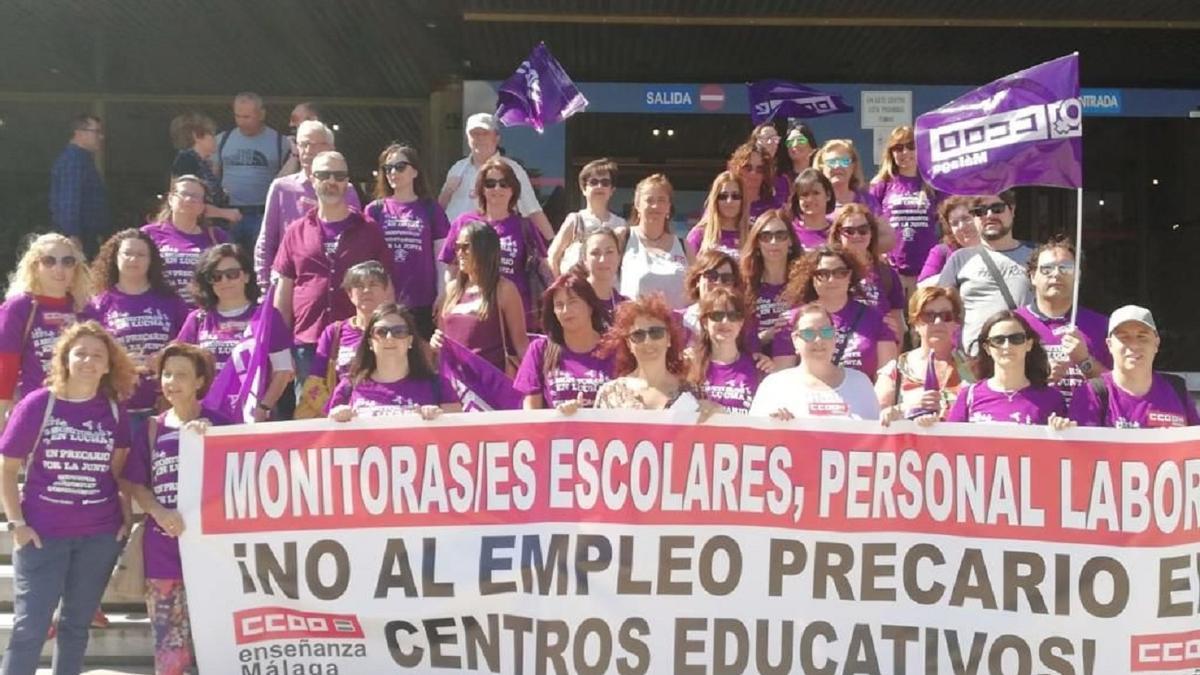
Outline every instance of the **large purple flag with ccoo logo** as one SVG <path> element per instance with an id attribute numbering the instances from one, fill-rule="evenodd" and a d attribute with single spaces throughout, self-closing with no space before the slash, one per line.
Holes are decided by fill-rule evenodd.
<path id="1" fill-rule="evenodd" d="M 1047 62 L 1007 76 L 970 92 L 937 109 L 917 117 L 915 132 L 920 173 L 931 186 L 946 193 L 974 195 L 997 194 L 1016 185 L 1038 185 L 1074 188 L 1082 187 L 1082 106 L 1079 96 L 1078 53 Z"/>
<path id="2" fill-rule="evenodd" d="M 576 113 L 584 110 L 588 103 L 560 64 L 553 56 L 543 42 L 539 43 L 511 77 L 503 82 L 499 88 L 496 115 L 505 126 L 531 126 L 540 134 L 546 126 L 561 122 Z"/>
<path id="3" fill-rule="evenodd" d="M 747 85 L 752 121 L 756 125 L 773 119 L 777 116 L 806 119 L 840 113 L 854 112 L 854 108 L 845 102 L 839 95 L 820 91 L 797 83 L 775 79 L 756 81 Z"/>

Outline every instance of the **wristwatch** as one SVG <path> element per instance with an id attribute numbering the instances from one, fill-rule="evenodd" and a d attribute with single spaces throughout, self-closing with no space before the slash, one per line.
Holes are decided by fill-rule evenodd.
<path id="1" fill-rule="evenodd" d="M 6 531 L 11 532 L 20 527 L 26 526 L 26 522 L 22 520 L 10 520 L 6 522 Z"/>
<path id="2" fill-rule="evenodd" d="M 1078 366 L 1081 373 L 1085 375 L 1090 375 L 1094 368 L 1094 362 L 1090 356 L 1083 361 Z"/>

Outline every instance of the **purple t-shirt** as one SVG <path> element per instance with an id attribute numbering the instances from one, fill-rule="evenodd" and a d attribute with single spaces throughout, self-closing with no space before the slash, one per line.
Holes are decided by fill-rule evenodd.
<path id="1" fill-rule="evenodd" d="M 500 239 L 500 273 L 515 284 L 521 296 L 527 314 L 534 312 L 536 308 L 530 295 L 530 290 L 526 273 L 526 258 L 531 253 L 527 249 L 524 228 L 531 228 L 529 239 L 535 244 L 536 251 L 531 254 L 544 258 L 546 254 L 544 243 L 532 224 L 526 221 L 519 214 L 512 214 L 500 221 L 489 221 L 483 216 L 477 213 L 468 213 L 461 216 L 454 221 L 446 238 L 439 256 L 440 261 L 447 264 L 453 263 L 456 258 L 455 246 L 459 232 L 464 225 L 471 222 L 484 222 L 495 229 Z"/>
<path id="2" fill-rule="evenodd" d="M 1062 395 L 1054 387 L 1039 387 L 1029 386 L 1011 394 L 994 390 L 985 378 L 961 389 L 945 421 L 952 422 L 967 422 L 1012 423 L 1030 425 L 1047 424 L 1051 412 L 1064 417 L 1066 408 Z"/>
<path id="3" fill-rule="evenodd" d="M 868 273 L 867 277 L 860 281 L 859 287 L 866 302 L 883 314 L 898 308 L 903 313 L 905 306 L 905 299 L 903 286 L 896 269 L 889 265 L 879 265 Z M 889 279 L 886 283 L 881 279 L 881 275 L 887 275 Z"/>
<path id="4" fill-rule="evenodd" d="M 1070 314 L 1056 318 L 1046 317 L 1036 310 L 1035 306 L 1028 305 L 1017 309 L 1016 313 L 1024 317 L 1037 335 L 1051 362 L 1069 360 L 1061 344 L 1062 334 L 1069 331 Z M 1107 317 L 1082 307 L 1077 311 L 1076 326 L 1082 334 L 1090 356 L 1110 370 L 1112 366 L 1112 358 L 1105 341 L 1107 334 Z M 1071 403 L 1074 391 L 1087 379 L 1076 365 L 1071 365 L 1064 377 L 1053 385 L 1062 393 L 1067 404 Z"/>
<path id="5" fill-rule="evenodd" d="M 861 371 L 873 380 L 879 366 L 877 346 L 881 342 L 897 342 L 897 338 L 884 322 L 882 313 L 858 301 L 850 301 L 838 311 L 832 314 L 833 324 L 837 332 L 837 343 L 841 348 L 840 365 Z M 796 316 L 793 310 L 788 315 L 787 321 L 776 333 L 772 346 L 772 356 L 796 355 L 791 336 L 791 329 L 795 324 Z"/>
<path id="6" fill-rule="evenodd" d="M 54 347 L 65 328 L 79 320 L 79 316 L 74 310 L 73 300 L 69 297 L 58 299 L 39 297 L 36 301 L 33 295 L 27 293 L 10 299 L 0 305 L 0 353 L 19 354 L 19 377 L 15 391 L 12 396 L 0 396 L 16 400 L 43 386 Z M 34 320 L 29 321 L 32 311 Z"/>
<path id="7" fill-rule="evenodd" d="M 908 177 L 897 175 L 890 180 L 874 182 L 870 185 L 869 192 L 879 205 L 879 215 L 890 223 L 896 231 L 896 247 L 888 254 L 901 274 L 908 276 L 916 275 L 931 249 L 938 241 L 937 200 L 929 197 L 919 177 Z"/>
<path id="8" fill-rule="evenodd" d="M 124 409 L 100 394 L 81 402 L 55 398 L 48 418 L 46 414 L 50 399 L 50 391 L 42 387 L 18 401 L 0 438 L 0 453 L 9 458 L 28 460 L 21 504 L 26 521 L 42 538 L 65 538 L 117 532 L 122 524 L 117 481 L 113 473 L 114 450 L 130 447 L 128 419 Z"/>
<path id="9" fill-rule="evenodd" d="M 154 446 L 150 447 L 149 429 L 141 438 L 135 438 L 121 477 L 126 480 L 150 488 L 157 502 L 167 509 L 175 510 L 177 502 L 180 430 L 166 425 L 167 412 L 157 415 Z M 148 517 L 143 542 L 145 577 L 153 579 L 170 579 L 179 580 L 183 578 L 178 539 L 167 534 L 152 517 Z M 217 412 L 204 409 L 199 416 L 214 425 L 222 425 L 231 423 Z"/>
<path id="10" fill-rule="evenodd" d="M 718 240 L 714 248 L 729 255 L 737 261 L 740 256 L 740 247 L 741 243 L 738 231 L 721 229 Z M 687 244 L 698 253 L 702 250 L 702 246 L 704 235 L 704 224 L 697 224 L 690 230 L 685 239 Z"/>
<path id="11" fill-rule="evenodd" d="M 782 328 L 786 331 L 787 313 L 792 306 L 781 296 L 786 284 L 773 284 L 762 282 L 755 298 L 754 313 L 760 332 L 765 330 Z"/>
<path id="12" fill-rule="evenodd" d="M 827 219 L 827 226 L 821 230 L 814 230 L 807 228 L 801 218 L 795 218 L 791 224 L 802 248 L 806 250 L 811 250 L 828 244 L 831 222 Z"/>
<path id="13" fill-rule="evenodd" d="M 783 203 L 786 198 L 786 194 L 782 199 L 778 195 L 768 198 L 758 199 L 751 204 L 749 210 L 749 215 L 752 223 L 757 217 L 768 210 L 779 208 Z"/>
<path id="14" fill-rule="evenodd" d="M 614 364 L 612 356 L 602 357 L 597 354 L 599 346 L 588 353 L 576 353 L 564 347 L 560 350 L 560 359 L 557 367 L 547 375 L 542 371 L 549 338 L 539 336 L 530 343 L 514 380 L 514 389 L 525 395 L 541 394 L 545 407 L 551 408 L 560 403 L 581 399 L 581 407 L 591 407 L 594 402 L 596 393 L 600 386 L 613 378 Z"/>
<path id="15" fill-rule="evenodd" d="M 229 238 L 225 230 L 218 227 L 202 226 L 201 232 L 194 234 L 187 234 L 179 230 L 170 222 L 157 222 L 144 225 L 140 230 L 154 241 L 163 259 L 164 275 L 168 283 L 187 304 L 195 306 L 190 287 L 198 260 L 204 251 L 215 245 L 228 242 Z"/>
<path id="16" fill-rule="evenodd" d="M 730 413 L 741 414 L 748 413 L 760 381 L 760 375 L 752 355 L 746 352 L 740 355 L 738 359 L 729 364 L 710 362 L 701 388 L 707 399 L 725 407 Z"/>
<path id="17" fill-rule="evenodd" d="M 944 243 L 938 243 L 930 249 L 923 266 L 918 276 L 918 281 L 922 281 L 928 278 L 939 276 L 947 261 L 954 251 L 950 246 Z"/>
<path id="18" fill-rule="evenodd" d="M 225 316 L 214 310 L 197 309 L 192 311 L 186 318 L 177 338 L 179 341 L 200 346 L 211 352 L 214 358 L 217 372 L 220 372 L 235 347 L 248 337 L 247 331 L 260 306 L 251 304 L 244 310 L 232 316 Z M 284 322 L 282 317 L 274 307 L 269 307 L 272 314 L 272 342 L 269 353 L 275 353 L 293 348 L 291 332 Z"/>
<path id="19" fill-rule="evenodd" d="M 161 351 L 179 332 L 188 313 L 187 305 L 178 297 L 151 291 L 136 295 L 127 294 L 114 287 L 93 299 L 83 313 L 85 318 L 97 320 L 131 356 L 149 366 L 157 352 Z M 126 403 L 129 410 L 140 411 L 154 407 L 159 388 L 158 379 L 148 372 L 140 375 L 137 387 L 133 395 Z"/>
<path id="20" fill-rule="evenodd" d="M 362 330 L 353 326 L 350 319 L 335 322 L 326 327 L 320 337 L 310 367 L 310 375 L 324 378 L 330 359 L 334 357 L 336 378 L 339 382 L 343 378 L 348 377 L 350 365 L 363 336 Z M 338 345 L 336 353 L 332 353 L 334 334 L 338 334 Z"/>
<path id="21" fill-rule="evenodd" d="M 446 238 L 450 230 L 450 224 L 444 211 L 434 200 L 418 200 L 404 204 L 391 197 L 370 202 L 363 213 L 366 217 L 380 226 L 393 257 L 392 276 L 396 299 L 410 307 L 428 307 L 433 305 L 437 294 L 437 277 L 434 242 Z"/>
<path id="22" fill-rule="evenodd" d="M 457 402 L 454 392 L 448 388 L 443 388 L 437 379 L 419 379 L 407 377 L 392 383 L 380 383 L 368 377 L 356 384 L 347 378 L 343 378 L 335 389 L 328 402 L 326 412 L 339 405 L 349 405 L 360 416 L 375 416 L 393 414 L 406 411 L 416 406 L 431 405 Z"/>
<path id="23" fill-rule="evenodd" d="M 1154 373 L 1150 390 L 1145 395 L 1135 396 L 1115 385 L 1112 372 L 1100 376 L 1108 392 L 1108 410 L 1103 412 L 1099 399 L 1089 385 L 1085 385 L 1076 390 L 1069 407 L 1068 416 L 1080 426 L 1123 428 L 1156 428 L 1190 426 L 1200 426 L 1200 417 L 1194 402 L 1189 399 L 1185 403 L 1167 379 L 1159 373 Z"/>

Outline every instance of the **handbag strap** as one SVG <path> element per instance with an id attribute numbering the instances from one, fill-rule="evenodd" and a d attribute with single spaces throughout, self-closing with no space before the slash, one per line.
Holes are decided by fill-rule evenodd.
<path id="1" fill-rule="evenodd" d="M 329 350 L 329 356 L 326 366 L 325 381 L 327 386 L 331 391 L 336 384 L 337 361 L 340 349 L 340 345 L 344 324 L 347 320 L 335 322 Z"/>
<path id="2" fill-rule="evenodd" d="M 1007 306 L 1010 311 L 1018 309 L 1016 303 L 995 262 L 986 247 L 981 247 L 980 254 L 987 269 L 995 282 L 998 286 Z"/>

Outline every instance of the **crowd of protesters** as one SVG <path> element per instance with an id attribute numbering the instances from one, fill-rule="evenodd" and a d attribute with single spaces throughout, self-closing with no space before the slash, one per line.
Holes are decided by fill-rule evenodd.
<path id="1" fill-rule="evenodd" d="M 471 154 L 454 164 L 436 194 L 416 147 L 394 143 L 380 150 L 372 199 L 363 206 L 333 132 L 313 105 L 296 106 L 292 137 L 266 127 L 262 98 L 245 92 L 233 101 L 234 128 L 221 134 L 203 114 L 181 115 L 169 130 L 179 152 L 162 208 L 152 221 L 102 239 L 109 228 L 103 185 L 90 162 L 104 135 L 101 119 L 80 115 L 52 176 L 51 215 L 57 231 L 33 237 L 13 272 L 0 313 L 0 497 L 14 541 L 16 623 L 0 671 L 5 675 L 34 673 L 48 632 L 57 631 L 56 673 L 80 672 L 88 634 L 137 504 L 149 517 L 143 546 L 158 673 L 185 673 L 194 667 L 178 544 L 184 521 L 174 509 L 181 428 L 323 416 L 342 422 L 364 415 L 415 415 L 427 419 L 464 407 L 438 373 L 452 342 L 509 377 L 527 409 L 552 408 L 569 415 L 581 408 L 688 409 L 701 421 L 716 413 L 793 418 L 836 417 L 890 423 L 896 420 L 1142 428 L 1200 424 L 1182 381 L 1153 369 L 1161 338 L 1150 311 L 1130 304 L 1106 317 L 1073 304 L 1079 256 L 1070 238 L 1031 243 L 1014 239 L 1015 195 L 943 195 L 918 176 L 913 130 L 902 125 L 889 136 L 877 176 L 867 182 L 857 149 L 849 139 L 819 140 L 808 124 L 756 126 L 713 179 L 700 219 L 682 237 L 672 230 L 673 187 L 661 172 L 639 179 L 625 218 L 610 209 L 620 167 L 603 157 L 585 164 L 577 179 L 586 203 L 553 229 L 521 165 L 499 154 L 500 131 L 492 114 L 471 115 L 465 130 Z M 248 418 L 232 419 L 209 404 L 208 390 L 264 325 L 269 378 Z"/>

